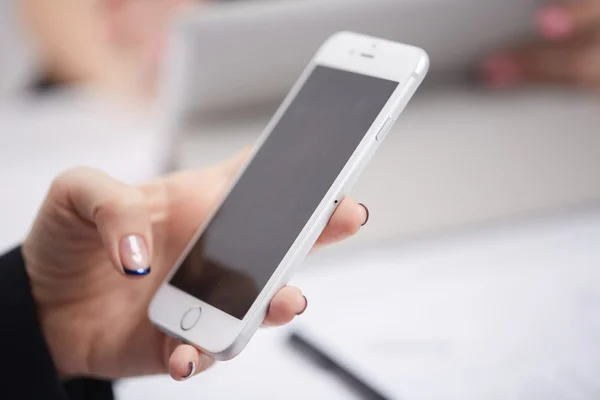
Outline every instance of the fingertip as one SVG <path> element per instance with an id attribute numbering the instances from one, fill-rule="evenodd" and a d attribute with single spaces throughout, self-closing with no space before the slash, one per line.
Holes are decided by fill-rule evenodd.
<path id="1" fill-rule="evenodd" d="M 301 311 L 297 312 L 296 315 L 296 316 L 300 316 L 300 315 L 304 314 L 304 313 L 308 307 L 308 300 L 306 296 L 304 295 L 303 294 L 304 305 L 302 307 Z"/>
<path id="2" fill-rule="evenodd" d="M 567 9 L 558 5 L 551 5 L 537 12 L 534 18 L 534 22 L 537 29 L 542 36 L 547 39 L 554 40 L 564 39 L 572 36 L 575 30 L 575 25 L 573 20 Z"/>
<path id="3" fill-rule="evenodd" d="M 182 376 L 180 380 L 183 381 L 188 379 L 195 375 L 197 368 L 197 362 L 195 361 L 189 361 L 187 365 L 187 367 L 188 371 L 187 371 L 184 376 L 182 372 Z"/>
<path id="4" fill-rule="evenodd" d="M 366 225 L 368 223 L 370 216 L 370 212 L 368 208 L 365 204 L 361 203 L 358 203 L 359 207 L 360 205 L 363 211 L 362 214 L 363 214 L 362 219 L 361 227 Z"/>
<path id="5" fill-rule="evenodd" d="M 284 325 L 292 321 L 294 317 L 303 313 L 307 306 L 307 301 L 301 290 L 298 287 L 288 286 L 280 290 L 271 302 L 267 315 L 264 322 L 264 325 L 269 326 L 279 326 Z"/>
<path id="6" fill-rule="evenodd" d="M 317 241 L 316 245 L 320 246 L 337 242 L 352 236 L 358 233 L 361 227 L 367 219 L 367 213 L 365 207 L 350 199 L 344 199 L 335 211 L 329 222 Z"/>
<path id="7" fill-rule="evenodd" d="M 336 213 L 338 217 L 336 223 L 339 224 L 340 233 L 344 236 L 351 236 L 356 234 L 367 219 L 366 210 L 362 204 L 350 199 L 345 199 L 338 209 Z"/>
<path id="8" fill-rule="evenodd" d="M 212 363 L 212 359 L 201 353 L 196 349 L 189 345 L 179 345 L 172 354 L 169 360 L 169 373 L 172 378 L 177 381 L 185 381 L 209 367 Z"/>

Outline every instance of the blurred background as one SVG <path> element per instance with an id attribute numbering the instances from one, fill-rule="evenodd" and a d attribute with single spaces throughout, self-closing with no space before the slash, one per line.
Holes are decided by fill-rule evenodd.
<path id="1" fill-rule="evenodd" d="M 596 378 L 600 370 L 600 283 L 598 279 L 600 224 L 600 0 L 486 0 L 270 0 L 266 1 L 118 0 L 4 0 L 0 6 L 0 184 L 5 188 L 0 209 L 0 246 L 6 249 L 23 239 L 53 177 L 66 168 L 82 164 L 99 168 L 131 184 L 177 169 L 198 167 L 219 161 L 254 141 L 319 44 L 337 30 L 353 30 L 424 47 L 431 55 L 431 73 L 353 190 L 352 197 L 368 205 L 372 219 L 357 237 L 310 256 L 297 281 L 310 296 L 310 312 L 287 329 L 260 332 L 241 356 L 181 385 L 158 376 L 120 382 L 118 395 L 123 399 L 272 399 L 291 398 L 340 399 L 369 398 L 329 369 L 314 364 L 288 343 L 292 332 L 307 338 L 391 399 L 591 399 L 600 396 Z"/>

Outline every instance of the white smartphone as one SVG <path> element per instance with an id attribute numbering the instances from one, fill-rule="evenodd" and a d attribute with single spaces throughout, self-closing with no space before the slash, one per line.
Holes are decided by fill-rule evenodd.
<path id="1" fill-rule="evenodd" d="M 428 55 L 420 48 L 350 32 L 341 32 L 332 36 L 321 46 L 267 126 L 252 155 L 207 223 L 200 228 L 151 302 L 148 316 L 157 327 L 170 335 L 195 346 L 217 360 L 232 359 L 242 350 L 262 323 L 272 298 L 289 280 L 308 253 L 340 203 L 426 75 L 429 65 Z"/>

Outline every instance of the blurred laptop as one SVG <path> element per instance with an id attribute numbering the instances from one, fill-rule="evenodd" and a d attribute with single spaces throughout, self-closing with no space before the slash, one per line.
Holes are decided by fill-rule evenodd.
<path id="1" fill-rule="evenodd" d="M 427 50 L 431 58 L 431 69 L 427 82 L 431 84 L 449 79 L 461 79 L 472 65 L 488 50 L 530 35 L 530 23 L 532 14 L 544 0 L 339 0 L 279 1 L 208 2 L 186 10 L 176 25 L 171 51 L 173 73 L 167 79 L 169 89 L 177 88 L 175 96 L 182 96 L 185 100 L 178 105 L 187 110 L 200 111 L 280 98 L 285 94 L 320 44 L 330 35 L 341 30 L 351 30 L 421 46 Z"/>
<path id="2" fill-rule="evenodd" d="M 179 157 L 181 167 L 194 167 L 219 161 L 252 142 L 260 133 L 281 100 L 319 45 L 331 34 L 340 30 L 352 30 L 422 46 L 431 56 L 431 69 L 425 85 L 408 107 L 351 193 L 385 218 L 373 218 L 368 229 L 361 232 L 360 240 L 372 240 L 425 233 L 523 213 L 575 206 L 600 199 L 600 181 L 596 178 L 600 165 L 599 107 L 593 96 L 554 90 L 525 90 L 491 94 L 467 83 L 470 70 L 487 53 L 533 35 L 531 28 L 534 13 L 546 0 L 268 0 L 219 3 L 206 2 L 185 11 L 174 26 L 164 84 L 165 106 L 168 111 L 168 129 L 183 133 L 184 144 Z"/>

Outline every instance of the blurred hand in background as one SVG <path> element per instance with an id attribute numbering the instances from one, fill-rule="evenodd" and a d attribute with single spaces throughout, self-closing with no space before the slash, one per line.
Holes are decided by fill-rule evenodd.
<path id="1" fill-rule="evenodd" d="M 24 23 L 29 29 L 36 49 L 40 56 L 43 71 L 50 80 L 65 84 L 83 84 L 114 93 L 147 97 L 154 94 L 160 62 L 169 23 L 176 13 L 193 0 L 55 0 L 51 1 L 23 0 L 21 8 Z"/>
<path id="2" fill-rule="evenodd" d="M 178 11 L 194 0 L 99 0 L 104 3 L 103 12 L 103 26 L 106 40 L 128 64 L 132 65 L 134 72 L 144 79 L 140 86 L 152 91 L 158 77 L 159 70 L 163 56 L 170 23 Z"/>
<path id="3" fill-rule="evenodd" d="M 539 11 L 534 22 L 540 37 L 538 41 L 493 54 L 483 62 L 481 73 L 485 82 L 495 88 L 505 88 L 527 83 L 560 84 L 600 91 L 600 0 L 573 0 L 573 1 L 549 5 Z"/>

